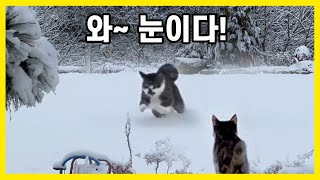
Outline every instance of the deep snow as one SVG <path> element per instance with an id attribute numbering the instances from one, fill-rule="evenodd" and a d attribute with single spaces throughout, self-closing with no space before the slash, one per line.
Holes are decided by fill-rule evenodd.
<path id="1" fill-rule="evenodd" d="M 6 133 L 7 144 L 6 149 L 7 173 L 59 173 L 52 169 L 54 162 L 58 161 L 66 154 L 72 151 L 87 150 L 104 154 L 113 160 L 125 163 L 130 159 L 124 130 L 128 111 L 131 118 L 131 142 L 134 155 L 138 153 L 144 154 L 155 148 L 155 140 L 169 138 L 176 149 L 191 161 L 190 171 L 194 173 L 214 173 L 212 158 L 212 151 L 213 143 L 211 119 L 212 112 L 221 120 L 228 120 L 235 112 L 238 117 L 238 134 L 246 142 L 248 150 L 248 157 L 250 162 L 259 162 L 255 170 L 261 174 L 268 166 L 278 161 L 286 163 L 295 160 L 297 155 L 308 152 L 314 148 L 314 75 L 255 74 L 213 75 L 180 75 L 177 83 L 184 98 L 187 108 L 185 114 L 171 114 L 164 118 L 158 119 L 153 116 L 150 111 L 140 112 L 138 105 L 140 98 L 142 80 L 137 72 L 121 72 L 113 74 L 60 74 L 60 83 L 57 87 L 55 96 L 52 92 L 45 96 L 42 103 L 33 108 L 27 108 L 23 107 L 16 112 L 12 112 L 12 121 L 7 111 Z M 147 166 L 142 158 L 133 157 L 133 167 L 137 173 L 155 173 L 152 165 Z M 310 159 L 305 169 L 284 170 L 283 172 L 298 173 L 313 173 L 313 159 Z M 180 163 L 175 163 L 170 172 L 182 168 Z M 166 173 L 166 167 L 161 163 L 159 173 Z"/>

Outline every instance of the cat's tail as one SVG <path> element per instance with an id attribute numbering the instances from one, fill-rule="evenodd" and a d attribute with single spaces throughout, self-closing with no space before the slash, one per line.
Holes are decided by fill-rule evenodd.
<path id="1" fill-rule="evenodd" d="M 234 164 L 238 164 L 239 165 L 245 163 L 245 161 L 247 161 L 246 149 L 246 145 L 244 141 L 240 140 L 235 146 L 234 149 L 234 153 L 233 158 L 232 160 Z"/>
<path id="2" fill-rule="evenodd" d="M 167 77 L 174 81 L 178 79 L 178 71 L 176 67 L 173 65 L 168 63 L 163 65 L 159 68 L 158 73 L 162 73 L 163 74 Z"/>

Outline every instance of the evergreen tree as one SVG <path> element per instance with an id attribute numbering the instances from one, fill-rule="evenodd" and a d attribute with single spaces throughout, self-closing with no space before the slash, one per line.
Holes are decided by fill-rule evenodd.
<path id="1" fill-rule="evenodd" d="M 251 13 L 254 9 L 254 7 L 224 7 L 220 9 L 220 15 L 225 15 L 228 17 L 227 24 L 227 42 L 217 42 L 215 45 L 211 46 L 211 56 L 216 62 L 220 62 L 224 64 L 230 64 L 249 65 L 253 65 L 257 57 L 257 53 L 260 47 L 260 29 L 252 18 Z"/>
<path id="2" fill-rule="evenodd" d="M 59 82 L 57 59 L 58 54 L 53 46 L 45 37 L 41 36 L 41 29 L 33 11 L 28 7 L 7 7 L 6 10 L 6 108 L 9 109 L 13 106 L 16 111 L 21 105 L 34 106 L 36 102 L 40 103 L 44 95 L 44 92 L 48 93 L 55 90 L 56 86 Z"/>

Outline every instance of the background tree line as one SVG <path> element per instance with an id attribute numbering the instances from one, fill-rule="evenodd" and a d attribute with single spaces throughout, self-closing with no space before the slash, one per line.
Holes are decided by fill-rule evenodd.
<path id="1" fill-rule="evenodd" d="M 187 6 L 171 7 L 136 7 L 126 6 L 120 7 L 116 6 L 110 7 L 45 7 L 33 7 L 38 16 L 43 35 L 47 37 L 55 46 L 59 53 L 59 65 L 83 65 L 86 53 L 86 49 L 88 45 L 85 41 L 85 35 L 89 33 L 86 27 L 86 19 L 91 14 L 97 14 L 110 13 L 112 17 L 112 24 L 126 24 L 130 26 L 130 31 L 128 34 L 111 36 L 111 44 L 107 45 L 103 45 L 98 43 L 90 45 L 93 61 L 97 63 L 110 62 L 132 62 L 136 64 L 149 64 L 161 62 L 170 62 L 175 56 L 194 57 L 200 57 L 205 59 L 212 64 L 232 64 L 245 66 L 254 65 L 287 65 L 291 63 L 291 55 L 296 48 L 302 45 L 306 46 L 313 54 L 314 44 L 314 7 L 301 6 L 275 7 L 270 6 L 248 7 L 191 7 Z M 181 14 L 185 13 L 194 14 L 202 14 L 215 13 L 221 15 L 227 15 L 228 19 L 227 23 L 228 41 L 224 43 L 218 43 L 211 45 L 207 43 L 192 43 L 188 46 L 181 43 L 170 43 L 165 39 L 164 44 L 147 45 L 143 44 L 139 44 L 137 28 L 140 13 L 146 13 L 150 19 L 160 19 L 165 20 L 168 15 L 172 13 Z M 204 23 L 201 30 L 204 33 L 208 31 L 206 24 Z"/>

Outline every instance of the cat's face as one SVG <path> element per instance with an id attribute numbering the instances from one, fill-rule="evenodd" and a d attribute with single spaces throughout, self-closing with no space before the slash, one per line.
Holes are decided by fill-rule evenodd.
<path id="1" fill-rule="evenodd" d="M 164 91 L 165 85 L 165 78 L 163 74 L 159 73 L 154 73 L 146 74 L 140 71 L 139 73 L 143 80 L 142 87 L 142 89 L 146 95 L 153 96 L 158 96 Z"/>
<path id="2" fill-rule="evenodd" d="M 228 121 L 222 121 L 218 120 L 218 118 L 213 115 L 212 116 L 212 122 L 214 131 L 214 135 L 217 137 L 222 137 L 226 138 L 231 137 L 237 134 L 237 118 L 236 114 L 232 116 L 232 118 Z"/>

